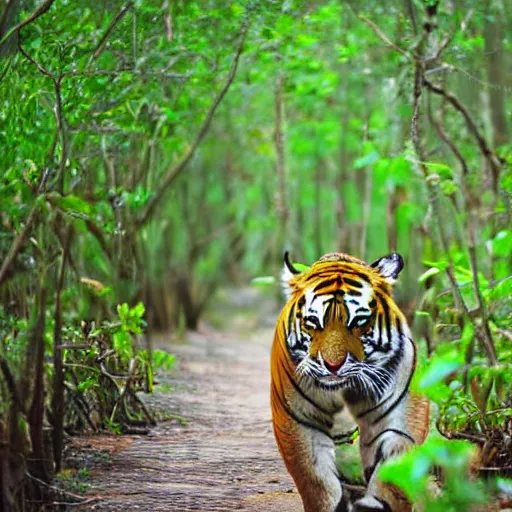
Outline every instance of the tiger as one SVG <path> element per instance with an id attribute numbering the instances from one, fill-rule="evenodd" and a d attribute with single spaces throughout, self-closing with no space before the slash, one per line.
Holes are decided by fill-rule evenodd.
<path id="1" fill-rule="evenodd" d="M 377 477 L 378 469 L 386 459 L 401 454 L 414 445 L 423 443 L 428 433 L 429 403 L 426 398 L 412 394 L 409 390 L 416 364 L 416 351 L 406 319 L 392 298 L 392 288 L 404 264 L 402 256 L 395 253 L 382 257 L 370 265 L 345 253 L 328 253 L 306 270 L 297 270 L 285 252 L 282 284 L 287 300 L 278 318 L 271 353 L 271 406 L 274 435 L 282 458 L 300 494 L 305 512 L 407 512 L 412 510 L 412 505 L 397 487 L 381 482 Z M 364 494 L 350 501 L 343 491 L 343 481 L 335 462 L 335 438 L 340 419 L 347 411 L 359 429 L 360 456 L 367 486 Z"/>

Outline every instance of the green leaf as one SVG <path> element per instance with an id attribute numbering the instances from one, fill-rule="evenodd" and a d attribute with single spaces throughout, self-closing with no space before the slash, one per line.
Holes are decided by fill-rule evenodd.
<path id="1" fill-rule="evenodd" d="M 61 196 L 55 193 L 48 194 L 48 199 L 62 210 L 66 212 L 87 218 L 91 215 L 92 211 L 91 205 L 86 201 L 74 195 Z"/>
<path id="2" fill-rule="evenodd" d="M 462 355 L 456 352 L 450 352 L 442 356 L 434 355 L 425 369 L 421 370 L 417 385 L 417 391 L 424 392 L 429 388 L 438 384 L 451 374 L 459 369 L 463 366 Z"/>
<path id="3" fill-rule="evenodd" d="M 498 232 L 492 241 L 492 248 L 494 255 L 501 257 L 508 257 L 512 252 L 512 230 L 503 230 Z"/>
<path id="4" fill-rule="evenodd" d="M 511 494 L 512 496 L 512 480 L 510 479 L 498 477 L 496 480 L 496 485 L 499 491 L 510 496 Z"/>
<path id="5" fill-rule="evenodd" d="M 356 169 L 360 169 L 364 167 L 369 166 L 373 164 L 379 160 L 380 156 L 376 151 L 372 151 L 372 152 L 367 155 L 366 155 L 355 160 L 354 164 L 354 168 Z"/>
<path id="6" fill-rule="evenodd" d="M 273 276 L 260 276 L 262 277 L 257 277 L 252 279 L 251 281 L 251 285 L 256 286 L 263 287 L 268 286 L 272 286 L 276 284 L 276 278 Z"/>
<path id="7" fill-rule="evenodd" d="M 132 317 L 133 316 L 137 318 L 142 318 L 144 315 L 145 311 L 145 307 L 143 303 L 141 302 L 137 303 L 131 310 Z"/>
<path id="8" fill-rule="evenodd" d="M 426 281 L 431 277 L 440 273 L 440 269 L 435 267 L 429 269 L 419 276 L 418 281 L 418 282 L 422 284 Z"/>

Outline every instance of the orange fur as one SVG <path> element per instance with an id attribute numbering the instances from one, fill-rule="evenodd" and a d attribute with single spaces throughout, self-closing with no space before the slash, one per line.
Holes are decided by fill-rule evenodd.
<path id="1" fill-rule="evenodd" d="M 296 380 L 296 366 L 292 360 L 287 343 L 290 322 L 299 317 L 298 312 L 306 290 L 314 290 L 318 295 L 335 294 L 340 290 L 344 292 L 344 281 L 335 277 L 343 274 L 344 278 L 352 281 L 364 279 L 386 303 L 386 310 L 393 322 L 406 323 L 405 318 L 393 300 L 391 283 L 378 270 L 353 257 L 338 253 L 325 255 L 307 271 L 293 276 L 289 281 L 291 295 L 278 318 L 271 354 L 271 404 L 275 437 L 286 467 L 293 478 L 303 501 L 305 512 L 333 512 L 342 490 L 325 484 L 314 470 L 317 454 L 314 445 L 315 439 L 308 429 L 302 428 L 293 407 L 296 397 L 303 394 Z M 335 301 L 325 327 L 312 333 L 309 354 L 315 358 L 319 353 L 332 364 L 342 364 L 349 352 L 359 360 L 364 358 L 361 336 L 365 331 L 365 327 L 348 329 L 341 319 L 344 314 L 342 306 Z M 428 434 L 429 401 L 420 396 L 408 395 L 407 400 L 406 422 L 408 431 L 417 443 L 422 443 Z M 375 481 L 372 488 L 392 504 L 393 512 L 404 512 L 412 508 L 396 488 Z M 332 426 L 332 419 L 337 410 L 325 410 L 321 408 L 321 415 L 326 426 L 315 427 L 329 437 Z M 395 446 L 398 452 L 407 449 L 407 443 L 399 443 Z M 377 313 L 384 314 L 379 300 Z"/>

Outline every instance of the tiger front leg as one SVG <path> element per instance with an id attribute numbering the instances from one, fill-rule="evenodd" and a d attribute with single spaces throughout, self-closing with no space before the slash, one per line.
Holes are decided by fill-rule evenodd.
<path id="1" fill-rule="evenodd" d="M 369 446 L 363 440 L 365 436 L 362 433 L 361 440 L 361 453 L 363 462 L 365 478 L 367 482 L 367 489 L 365 495 L 354 503 L 353 512 L 411 512 L 412 506 L 403 492 L 395 486 L 380 481 L 378 477 L 378 472 L 383 463 L 389 458 L 398 456 L 408 450 L 414 443 L 413 439 L 395 433 L 391 431 L 384 431 L 385 433 L 377 436 L 376 446 Z"/>
<path id="2" fill-rule="evenodd" d="M 360 438 L 360 449 L 367 486 L 367 490 L 365 496 L 354 503 L 353 512 L 408 512 L 412 511 L 412 506 L 402 491 L 395 486 L 383 482 L 378 479 L 378 471 L 380 467 L 387 459 L 398 456 L 410 449 L 415 444 L 422 444 L 428 433 L 429 409 L 429 401 L 424 397 L 409 394 L 394 411 L 395 417 L 388 417 L 372 423 L 370 419 L 366 422 L 359 424 Z"/>
<path id="3" fill-rule="evenodd" d="M 342 489 L 338 471 L 335 462 L 335 448 L 334 443 L 330 436 L 314 428 L 304 426 L 300 424 L 291 424 L 286 428 L 274 426 L 277 443 L 288 471 L 292 476 L 302 500 L 305 512 L 349 512 L 342 496 Z"/>

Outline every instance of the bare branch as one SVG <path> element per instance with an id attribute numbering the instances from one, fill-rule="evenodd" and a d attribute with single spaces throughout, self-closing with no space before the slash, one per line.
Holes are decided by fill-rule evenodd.
<path id="1" fill-rule="evenodd" d="M 18 46 L 20 51 L 24 57 L 37 67 L 38 70 L 44 75 L 49 77 L 52 81 L 56 81 L 56 76 L 45 68 L 31 56 L 24 50 L 20 43 Z"/>
<path id="2" fill-rule="evenodd" d="M 470 258 L 470 263 L 472 275 L 473 291 L 477 301 L 479 315 L 482 320 L 482 332 L 477 335 L 482 342 L 492 364 L 497 364 L 496 352 L 489 326 L 488 314 L 486 305 L 481 292 L 480 286 L 478 261 L 476 252 L 475 229 L 470 201 L 470 191 L 466 180 L 469 173 L 469 169 L 466 161 L 456 144 L 452 141 L 446 133 L 442 124 L 441 114 L 438 114 L 436 119 L 431 115 L 431 120 L 439 136 L 452 152 L 460 163 L 462 170 L 461 182 L 462 188 L 462 195 L 464 202 L 466 213 L 466 220 L 465 220 L 468 242 L 468 250 Z"/>
<path id="3" fill-rule="evenodd" d="M 2 371 L 7 388 L 11 396 L 11 400 L 19 412 L 25 413 L 24 406 L 23 402 L 20 395 L 16 381 L 11 371 L 7 361 L 4 357 L 0 355 L 0 370 Z"/>
<path id="4" fill-rule="evenodd" d="M 14 262 L 19 252 L 23 246 L 26 238 L 31 229 L 40 205 L 37 199 L 30 211 L 24 226 L 11 247 L 0 269 L 0 288 L 9 276 L 8 272 L 11 266 Z M 46 169 L 43 174 L 38 190 L 38 194 L 42 194 L 44 192 L 49 174 L 49 169 Z"/>
<path id="5" fill-rule="evenodd" d="M 134 5 L 132 0 L 125 3 L 110 24 L 102 37 L 96 46 L 94 51 L 87 65 L 87 69 L 101 54 L 108 38 L 119 23 L 128 11 Z"/>
<path id="6" fill-rule="evenodd" d="M 445 36 L 438 49 L 433 59 L 439 59 L 442 54 L 451 43 L 453 39 L 457 33 L 457 30 L 455 30 L 450 34 Z M 461 23 L 460 28 L 461 34 L 465 31 L 468 25 L 470 20 L 474 13 L 474 9 L 469 9 L 467 14 Z"/>
<path id="7" fill-rule="evenodd" d="M 47 0 L 41 4 L 30 16 L 11 29 L 4 35 L 0 41 L 0 46 L 2 46 L 14 33 L 18 33 L 22 28 L 31 23 L 49 10 L 55 0 Z"/>
<path id="8" fill-rule="evenodd" d="M 442 96 L 464 117 L 467 126 L 470 132 L 474 137 L 478 145 L 483 156 L 487 160 L 493 171 L 499 171 L 501 166 L 496 156 L 489 146 L 484 136 L 480 132 L 466 107 L 461 103 L 455 95 L 436 85 L 431 82 L 424 76 L 423 77 L 424 85 L 435 94 Z"/>
<path id="9" fill-rule="evenodd" d="M 363 15 L 358 15 L 358 18 L 369 26 L 380 39 L 386 43 L 390 47 L 399 53 L 410 59 L 411 55 L 408 51 L 404 50 L 390 40 L 382 31 L 377 25 Z"/>

